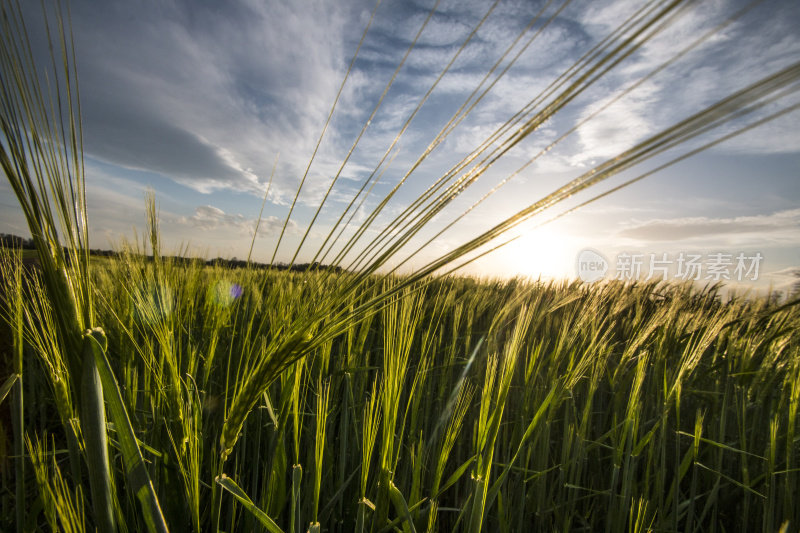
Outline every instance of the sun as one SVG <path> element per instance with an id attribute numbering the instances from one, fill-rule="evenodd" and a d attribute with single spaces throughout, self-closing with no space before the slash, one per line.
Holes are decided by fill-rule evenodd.
<path id="1" fill-rule="evenodd" d="M 513 276 L 517 275 L 534 278 L 553 279 L 571 278 L 575 276 L 574 267 L 577 245 L 574 238 L 567 233 L 555 228 L 544 226 L 519 233 L 520 237 L 499 251 L 495 263 L 505 276 Z"/>

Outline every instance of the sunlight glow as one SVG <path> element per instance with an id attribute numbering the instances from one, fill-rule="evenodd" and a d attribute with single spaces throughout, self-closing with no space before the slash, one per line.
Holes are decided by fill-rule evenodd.
<path id="1" fill-rule="evenodd" d="M 574 265 L 576 254 L 579 247 L 571 235 L 554 227 L 545 226 L 528 231 L 514 242 L 508 245 L 506 250 L 500 251 L 496 260 L 497 268 L 508 275 L 518 274 L 535 278 L 575 278 Z"/>

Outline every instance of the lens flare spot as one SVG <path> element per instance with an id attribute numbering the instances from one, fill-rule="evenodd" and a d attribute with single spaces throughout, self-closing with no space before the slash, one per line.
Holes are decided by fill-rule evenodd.
<path id="1" fill-rule="evenodd" d="M 243 288 L 238 284 L 223 280 L 220 280 L 212 285 L 209 291 L 209 298 L 215 303 L 223 307 L 227 307 L 233 304 L 236 300 L 242 296 L 243 292 Z"/>

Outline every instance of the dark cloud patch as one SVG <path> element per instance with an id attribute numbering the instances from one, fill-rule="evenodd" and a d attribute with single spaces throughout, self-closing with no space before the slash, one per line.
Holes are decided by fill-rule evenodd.
<path id="1" fill-rule="evenodd" d="M 85 148 L 87 155 L 114 165 L 151 172 L 206 193 L 219 188 L 262 192 L 258 183 L 268 178 L 276 153 L 283 154 L 274 190 L 293 190 L 312 150 L 342 75 L 344 37 L 340 26 L 349 7 L 318 3 L 304 10 L 279 2 L 158 2 L 150 0 L 134 3 L 117 0 L 99 3 L 86 0 L 73 0 L 71 7 L 80 81 Z M 42 28 L 32 28 L 34 42 L 46 42 Z M 41 45 L 36 53 L 46 65 L 47 49 Z M 31 20 L 42 19 L 33 7 L 27 7 Z M 326 157 L 328 148 L 324 146 L 318 157 Z M 335 139 L 336 132 L 331 131 L 327 137 Z"/>
<path id="2" fill-rule="evenodd" d="M 242 179 L 241 173 L 227 164 L 219 155 L 214 147 L 198 138 L 195 134 L 167 121 L 162 117 L 131 107 L 116 106 L 99 100 L 91 100 L 84 110 L 84 119 L 90 126 L 85 129 L 85 145 L 88 152 L 99 158 L 125 167 L 150 171 L 185 180 L 228 182 Z"/>

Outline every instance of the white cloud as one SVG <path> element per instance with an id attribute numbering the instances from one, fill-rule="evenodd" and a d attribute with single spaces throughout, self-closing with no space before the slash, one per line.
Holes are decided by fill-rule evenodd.
<path id="1" fill-rule="evenodd" d="M 86 153 L 120 166 L 158 173 L 202 192 L 230 188 L 258 193 L 260 182 L 266 182 L 276 153 L 281 152 L 282 165 L 276 178 L 276 193 L 292 192 L 311 153 L 343 74 L 345 10 L 322 3 L 303 10 L 278 2 L 241 2 L 231 3 L 224 11 L 182 4 L 134 6 L 118 1 L 101 6 L 80 2 L 72 9 L 80 58 Z M 330 149 L 324 147 L 319 157 L 324 158 Z"/>
<path id="2" fill-rule="evenodd" d="M 221 230 L 232 231 L 239 236 L 252 236 L 256 225 L 256 218 L 248 218 L 241 214 L 230 214 L 212 205 L 205 205 L 196 207 L 194 214 L 189 217 L 177 217 L 176 223 L 187 225 L 204 230 Z M 258 229 L 259 238 L 269 237 L 279 234 L 285 221 L 274 216 L 262 217 Z M 296 223 L 290 221 L 286 231 L 296 232 L 298 228 Z"/>
<path id="3" fill-rule="evenodd" d="M 580 128 L 578 133 L 583 149 L 572 158 L 576 162 L 585 162 L 596 157 L 613 157 L 638 141 L 679 121 L 718 101 L 723 97 L 789 65 L 800 52 L 800 38 L 791 28 L 792 21 L 800 18 L 800 11 L 779 3 L 761 11 L 756 9 L 714 34 L 689 53 Z M 662 32 L 649 41 L 606 76 L 591 91 L 590 101 L 577 116 L 577 120 L 584 120 L 599 105 L 608 100 L 617 92 L 671 59 L 681 50 L 731 16 L 740 6 L 729 2 L 712 1 L 695 4 Z M 797 152 L 800 148 L 800 130 L 788 119 L 780 124 L 776 122 L 757 128 L 754 133 L 727 142 L 715 149 L 750 154 Z M 620 2 L 612 4 L 593 4 L 582 19 L 586 29 L 598 37 L 615 28 L 631 11 L 631 3 Z M 717 138 L 733 130 L 733 125 L 711 132 L 705 139 Z M 764 17 L 771 9 L 773 17 Z"/>
<path id="4" fill-rule="evenodd" d="M 702 217 L 689 217 L 670 219 L 654 219 L 646 221 L 633 221 L 629 223 L 617 233 L 618 237 L 640 242 L 652 242 L 709 243 L 713 245 L 729 244 L 744 245 L 791 245 L 800 244 L 800 209 L 791 209 L 765 215 L 746 216 L 726 218 Z"/>
<path id="5" fill-rule="evenodd" d="M 739 154 L 767 154 L 796 153 L 800 148 L 800 130 L 797 126 L 798 122 L 798 110 L 797 109 L 772 121 L 730 139 L 720 144 L 718 150 L 723 152 Z"/>
<path id="6" fill-rule="evenodd" d="M 655 125 L 650 117 L 650 108 L 652 101 L 649 95 L 637 93 L 626 97 L 614 103 L 594 117 L 590 118 L 592 114 L 605 104 L 608 98 L 593 105 L 587 107 L 581 115 L 581 120 L 588 119 L 577 131 L 579 142 L 583 148 L 572 158 L 575 164 L 585 163 L 598 158 L 604 159 L 614 157 L 630 148 L 654 131 Z"/>

